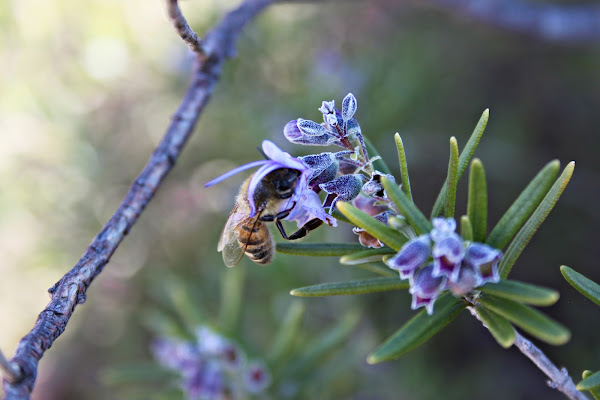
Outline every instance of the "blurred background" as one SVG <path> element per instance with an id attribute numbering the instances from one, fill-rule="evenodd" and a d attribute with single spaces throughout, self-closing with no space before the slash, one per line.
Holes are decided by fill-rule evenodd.
<path id="1" fill-rule="evenodd" d="M 192 287 L 198 307 L 209 321 L 217 318 L 225 277 L 245 269 L 239 324 L 233 336 L 254 356 L 265 354 L 291 300 L 289 289 L 312 284 L 368 276 L 329 259 L 310 259 L 280 255 L 266 268 L 245 260 L 234 270 L 226 269 L 215 246 L 244 174 L 206 190 L 203 183 L 235 166 L 261 157 L 254 149 L 267 137 L 295 156 L 312 149 L 286 143 L 281 130 L 287 121 L 299 117 L 318 120 L 321 101 L 335 99 L 338 105 L 349 91 L 358 97 L 357 121 L 396 174 L 398 170 L 393 135 L 399 131 L 405 143 L 415 203 L 428 214 L 446 174 L 449 136 L 456 136 L 462 149 L 483 110 L 490 107 L 490 122 L 477 153 L 487 171 L 490 210 L 489 223 L 492 227 L 532 177 L 550 160 L 577 161 L 574 177 L 558 204 L 516 264 L 510 277 L 560 290 L 560 302 L 543 311 L 572 328 L 572 342 L 560 347 L 539 345 L 559 366 L 566 366 L 577 382 L 583 369 L 600 369 L 600 309 L 574 291 L 562 278 L 558 268 L 563 263 L 600 282 L 600 207 L 600 41 L 559 41 L 502 27 L 470 16 L 458 8 L 386 0 L 277 5 L 269 9 L 242 33 L 237 57 L 227 64 L 213 97 L 175 168 L 89 292 L 87 302 L 76 311 L 65 332 L 41 361 L 34 399 L 84 399 L 148 398 L 135 384 L 117 385 L 107 381 L 105 372 L 118 364 L 151 363 L 152 315 L 181 281 Z M 0 347 L 9 357 L 49 300 L 46 290 L 70 269 L 116 208 L 162 136 L 187 87 L 192 64 L 187 48 L 170 26 L 163 1 L 119 0 L 6 0 L 0 3 L 0 208 Z M 412 315 L 408 293 L 390 292 L 384 294 L 304 300 L 303 335 L 317 340 L 347 312 L 360 312 L 360 321 L 327 368 L 346 367 L 312 398 L 379 399 L 563 399 L 545 384 L 545 376 L 515 349 L 502 350 L 479 323 L 465 313 L 430 342 L 396 361 L 374 366 L 366 365 L 365 356 Z M 181 4 L 185 15 L 200 36 L 237 2 L 189 0 Z M 349 226 L 316 230 L 307 241 L 356 241 Z M 457 214 L 466 212 L 465 178 L 457 202 Z"/>

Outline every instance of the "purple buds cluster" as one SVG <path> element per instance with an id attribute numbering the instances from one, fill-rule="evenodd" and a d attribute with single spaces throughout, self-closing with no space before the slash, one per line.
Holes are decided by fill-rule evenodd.
<path id="1" fill-rule="evenodd" d="M 288 204 L 295 204 L 294 209 L 285 219 L 296 221 L 299 227 L 313 218 L 317 218 L 332 226 L 336 226 L 336 220 L 331 215 L 338 201 L 351 201 L 356 198 L 362 190 L 370 194 L 384 195 L 378 180 L 382 174 L 373 169 L 372 164 L 375 159 L 369 159 L 366 146 L 358 122 L 353 117 L 357 108 L 357 100 L 351 92 L 342 100 L 342 110 L 336 109 L 334 101 L 323 101 L 319 110 L 323 115 L 323 123 L 299 118 L 287 123 L 284 128 L 284 135 L 292 143 L 315 146 L 323 146 L 336 145 L 346 150 L 337 152 L 326 152 L 295 158 L 283 151 L 272 142 L 267 140 L 263 141 L 262 147 L 267 160 L 256 161 L 240 166 L 209 182 L 205 186 L 211 186 L 247 169 L 258 167 L 249 184 L 247 194 L 252 217 L 257 211 L 254 201 L 254 192 L 260 180 L 273 170 L 280 168 L 288 168 L 297 170 L 301 173 L 293 196 Z M 323 201 L 317 196 L 320 191 L 327 193 Z"/>
<path id="2" fill-rule="evenodd" d="M 466 241 L 455 232 L 456 224 L 454 219 L 435 218 L 433 222 L 433 230 L 429 233 L 415 238 L 404 244 L 398 253 L 385 262 L 390 268 L 398 271 L 401 279 L 409 279 L 410 287 L 409 291 L 412 295 L 412 310 L 424 306 L 429 314 L 433 314 L 433 306 L 440 294 L 449 290 L 455 297 L 462 297 L 488 282 L 496 282 L 500 280 L 498 265 L 502 255 L 501 251 L 493 248 L 485 244 Z"/>
<path id="3" fill-rule="evenodd" d="M 185 341 L 168 338 L 157 339 L 152 346 L 152 351 L 155 358 L 162 365 L 179 373 L 181 380 L 181 387 L 188 399 L 225 400 L 245 399 L 252 395 L 262 393 L 270 385 L 271 379 L 270 374 L 265 365 L 260 361 L 247 361 L 245 353 L 238 345 L 206 327 L 202 326 L 196 330 L 196 342 Z"/>

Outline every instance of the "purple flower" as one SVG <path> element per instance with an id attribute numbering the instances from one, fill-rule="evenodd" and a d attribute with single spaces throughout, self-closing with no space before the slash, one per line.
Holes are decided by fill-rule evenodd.
<path id="1" fill-rule="evenodd" d="M 381 200 L 371 197 L 366 196 L 360 193 L 352 202 L 355 207 L 368 214 L 374 216 L 383 212 L 389 209 L 388 204 L 382 204 Z"/>
<path id="2" fill-rule="evenodd" d="M 339 163 L 334 153 L 328 152 L 312 155 L 300 157 L 303 163 L 312 169 L 312 173 L 308 181 L 308 185 L 310 189 L 317 187 L 321 184 L 335 179 L 339 167 Z"/>
<path id="3" fill-rule="evenodd" d="M 437 241 L 451 234 L 455 234 L 456 225 L 456 221 L 452 218 L 434 218 L 432 224 L 434 229 L 430 232 L 432 240 Z"/>
<path id="4" fill-rule="evenodd" d="M 332 201 L 330 208 L 330 214 L 335 208 L 336 201 L 350 201 L 357 197 L 360 192 L 362 185 L 362 175 L 356 174 L 351 175 L 342 175 L 329 182 L 319 185 L 320 188 L 329 194 L 334 194 L 335 196 Z"/>
<path id="5" fill-rule="evenodd" d="M 481 285 L 481 277 L 472 267 L 463 264 L 460 270 L 457 278 L 455 282 L 447 281 L 446 285 L 446 289 L 450 290 L 452 294 L 456 297 L 461 297 L 466 295 L 472 291 L 472 290 Z"/>
<path id="6" fill-rule="evenodd" d="M 324 125 L 332 132 L 336 131 L 336 127 L 343 125 L 343 121 L 340 110 L 336 109 L 334 100 L 328 102 L 323 100 L 322 105 L 318 110 L 323 114 Z M 335 132 L 333 136 L 338 136 Z"/>
<path id="7" fill-rule="evenodd" d="M 298 126 L 298 120 L 292 120 L 285 125 L 284 130 L 284 135 L 290 142 L 298 144 L 307 145 L 322 146 L 326 146 L 332 143 L 335 139 L 330 133 L 326 133 L 319 135 L 310 135 L 303 132 Z"/>
<path id="8" fill-rule="evenodd" d="M 487 245 L 479 243 L 472 243 L 467 247 L 464 259 L 464 263 L 472 267 L 477 274 L 481 277 L 481 281 L 478 286 L 479 286 L 487 282 L 498 282 L 500 278 L 498 267 L 499 262 L 502 256 L 502 252 Z"/>
<path id="9" fill-rule="evenodd" d="M 370 196 L 374 196 L 382 198 L 386 198 L 383 187 L 381 183 L 381 177 L 385 177 L 395 183 L 395 179 L 392 175 L 383 173 L 378 171 L 374 171 L 371 178 L 368 182 L 363 185 L 362 190 L 366 195 Z"/>
<path id="10" fill-rule="evenodd" d="M 337 226 L 337 220 L 325 211 L 317 194 L 311 190 L 306 190 L 296 198 L 297 204 L 292 210 L 286 219 L 286 220 L 295 221 L 300 228 L 309 221 L 315 218 L 317 218 L 334 227 Z"/>
<path id="11" fill-rule="evenodd" d="M 415 310 L 416 309 L 425 306 L 428 314 L 431 315 L 433 312 L 433 307 L 436 300 L 440 293 L 444 290 L 447 279 L 445 276 L 434 276 L 433 271 L 434 267 L 430 264 L 413 274 L 410 279 L 410 287 L 409 291 L 412 295 L 412 300 L 411 309 Z"/>
<path id="12" fill-rule="evenodd" d="M 465 251 L 461 237 L 455 233 L 451 233 L 439 238 L 434 243 L 432 251 L 432 255 L 434 259 L 434 267 L 433 274 L 436 276 L 446 276 L 453 282 L 457 281 Z"/>
<path id="13" fill-rule="evenodd" d="M 398 253 L 394 256 L 386 261 L 386 264 L 392 269 L 399 271 L 401 279 L 406 279 L 411 277 L 415 271 L 427 262 L 431 253 L 430 244 L 430 240 L 428 235 L 422 235 L 404 244 Z"/>
<path id="14" fill-rule="evenodd" d="M 356 111 L 357 107 L 357 101 L 355 97 L 352 93 L 348 93 L 345 97 L 342 102 L 342 108 L 341 115 L 342 113 L 342 118 L 345 122 L 350 120 L 353 116 Z"/>
<path id="15" fill-rule="evenodd" d="M 289 204 L 295 204 L 293 211 L 286 219 L 293 220 L 304 219 L 305 216 L 317 217 L 330 225 L 335 226 L 335 219 L 327 215 L 321 206 L 319 200 L 319 207 L 315 207 L 315 197 L 319 197 L 309 189 L 308 184 L 309 178 L 313 175 L 313 170 L 303 163 L 301 159 L 292 157 L 286 152 L 282 151 L 279 147 L 269 140 L 263 140 L 262 147 L 264 154 L 270 159 L 264 160 L 256 161 L 240 166 L 208 182 L 204 187 L 209 187 L 218 183 L 242 171 L 259 166 L 259 169 L 253 174 L 248 186 L 247 197 L 250 208 L 250 217 L 254 217 L 258 211 L 253 197 L 257 187 L 263 178 L 273 171 L 278 169 L 285 168 L 293 169 L 300 172 L 297 184 Z"/>

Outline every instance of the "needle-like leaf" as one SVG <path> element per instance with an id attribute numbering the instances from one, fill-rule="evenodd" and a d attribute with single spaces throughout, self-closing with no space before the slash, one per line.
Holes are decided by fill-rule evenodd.
<path id="1" fill-rule="evenodd" d="M 582 375 L 584 379 L 580 382 L 576 386 L 578 390 L 583 390 L 590 391 L 593 396 L 596 400 L 600 398 L 600 371 L 593 373 L 592 371 L 586 370 Z"/>
<path id="2" fill-rule="evenodd" d="M 386 255 L 395 254 L 396 251 L 388 247 L 383 247 L 376 249 L 367 249 L 363 251 L 358 252 L 343 256 L 339 259 L 341 264 L 350 265 L 354 265 L 366 263 L 375 262 L 381 261 L 383 256 Z"/>
<path id="3" fill-rule="evenodd" d="M 402 139 L 401 139 L 399 133 L 395 133 L 395 141 L 397 149 L 399 159 L 401 179 L 402 179 L 402 189 L 410 200 L 413 201 L 411 190 L 410 182 L 405 151 Z"/>
<path id="4" fill-rule="evenodd" d="M 446 218 L 454 218 L 457 185 L 458 179 L 458 171 L 459 153 L 457 141 L 455 137 L 451 137 L 450 142 L 450 153 L 448 171 L 446 182 L 447 186 L 447 191 L 446 200 L 444 208 Z"/>
<path id="5" fill-rule="evenodd" d="M 482 323 L 486 326 L 496 341 L 504 348 L 509 348 L 514 343 L 516 336 L 516 332 L 510 323 L 503 317 L 483 307 L 477 307 L 475 310 Z"/>
<path id="6" fill-rule="evenodd" d="M 376 292 L 396 290 L 409 289 L 409 282 L 400 280 L 398 276 L 394 277 L 382 277 L 341 282 L 324 283 L 320 284 L 293 289 L 289 294 L 302 297 L 317 297 L 326 296 L 349 295 L 372 293 Z"/>
<path id="7" fill-rule="evenodd" d="M 368 356 L 367 361 L 370 365 L 399 358 L 407 352 L 414 349 L 424 343 L 441 330 L 457 316 L 465 308 L 465 304 L 461 300 L 454 297 L 448 292 L 437 299 L 433 315 L 428 315 L 426 310 L 422 310 L 412 318 L 401 328 L 389 338 L 378 348 Z"/>
<path id="8" fill-rule="evenodd" d="M 536 310 L 520 303 L 487 294 L 479 298 L 481 305 L 505 318 L 525 331 L 543 341 L 553 345 L 561 345 L 566 343 L 570 338 L 570 333 L 568 329 L 562 325 Z"/>
<path id="9" fill-rule="evenodd" d="M 589 279 L 583 275 L 566 266 L 562 265 L 560 269 L 563 276 L 572 286 L 582 294 L 600 306 L 600 285 Z"/>
<path id="10" fill-rule="evenodd" d="M 385 224 L 348 203 L 342 202 L 338 202 L 337 205 L 338 209 L 352 222 L 393 249 L 398 251 L 407 240 L 406 238 L 396 231 Z M 382 178 L 383 183 L 388 179 Z"/>
<path id="11" fill-rule="evenodd" d="M 460 226 L 460 233 L 462 238 L 466 241 L 473 241 L 473 228 L 468 216 L 464 215 L 462 217 L 461 215 Z"/>
<path id="12" fill-rule="evenodd" d="M 398 186 L 395 182 L 384 177 L 382 177 L 381 182 L 388 196 L 394 203 L 398 209 L 401 215 L 405 217 L 409 224 L 415 231 L 419 235 L 427 233 L 431 231 L 432 227 L 431 223 L 427 219 L 411 200 L 406 195 Z"/>
<path id="13" fill-rule="evenodd" d="M 484 242 L 487 234 L 487 187 L 485 173 L 483 166 L 480 160 L 476 158 L 472 161 L 470 170 L 469 183 L 467 214 L 471 223 L 473 231 L 473 240 L 477 242 Z"/>
<path id="14" fill-rule="evenodd" d="M 560 164 L 558 160 L 553 160 L 546 165 L 534 178 L 527 186 L 502 217 L 486 239 L 486 243 L 495 248 L 499 249 L 503 249 L 523 225 L 538 206 L 550 189 L 559 172 Z"/>
<path id="15" fill-rule="evenodd" d="M 362 251 L 366 248 L 357 243 L 276 243 L 276 251 L 284 254 L 306 256 L 315 256 L 319 257 L 326 256 L 334 256 L 338 257 Z"/>
<path id="16" fill-rule="evenodd" d="M 487 124 L 489 117 L 489 109 L 486 109 L 480 118 L 471 136 L 462 151 L 459 158 L 459 164 L 457 178 L 458 181 L 466 169 L 478 145 Z M 443 207 L 446 201 L 447 191 L 447 182 L 445 182 L 437 198 L 432 211 L 431 216 L 432 219 L 436 217 L 441 216 Z"/>
<path id="17" fill-rule="evenodd" d="M 555 303 L 559 298 L 559 292 L 554 290 L 521 282 L 510 280 L 502 280 L 496 283 L 488 283 L 485 285 L 478 288 L 480 290 L 485 293 L 527 304 L 539 306 L 549 306 Z"/>
<path id="18" fill-rule="evenodd" d="M 565 168 L 562 173 L 553 185 L 531 216 L 519 231 L 509 246 L 499 266 L 500 273 L 502 278 L 506 279 L 512 268 L 515 262 L 532 237 L 551 211 L 561 195 L 569 181 L 574 171 L 575 163 L 571 161 Z"/>

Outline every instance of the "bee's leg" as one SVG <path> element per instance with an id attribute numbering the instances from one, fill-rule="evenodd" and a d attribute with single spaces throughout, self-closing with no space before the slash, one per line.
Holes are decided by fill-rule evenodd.
<path id="1" fill-rule="evenodd" d="M 295 205 L 295 201 L 294 204 L 289 209 L 282 211 L 275 215 L 262 215 L 259 219 L 260 221 L 265 222 L 269 222 L 278 221 L 284 219 L 288 216 Z"/>
<path id="2" fill-rule="evenodd" d="M 286 233 L 280 221 L 276 221 L 276 224 L 283 238 L 287 240 L 294 240 L 302 238 L 306 236 L 310 231 L 315 229 L 321 225 L 323 221 L 317 218 L 314 218 L 306 223 L 299 229 L 295 232 L 289 236 Z"/>

